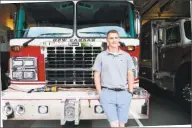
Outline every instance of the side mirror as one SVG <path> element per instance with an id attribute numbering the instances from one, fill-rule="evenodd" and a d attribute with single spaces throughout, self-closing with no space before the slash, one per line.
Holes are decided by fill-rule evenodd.
<path id="1" fill-rule="evenodd" d="M 140 34 L 141 25 L 139 12 L 135 10 L 135 31 L 138 38 Z"/>

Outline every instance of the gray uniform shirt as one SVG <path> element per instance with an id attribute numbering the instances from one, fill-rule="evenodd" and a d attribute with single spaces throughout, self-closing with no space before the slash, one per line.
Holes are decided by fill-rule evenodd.
<path id="1" fill-rule="evenodd" d="M 128 88 L 128 80 L 127 78 L 128 74 L 128 70 L 131 70 L 135 68 L 132 58 L 127 52 L 120 50 L 115 56 L 114 54 L 109 52 L 107 50 L 98 54 L 96 58 L 93 66 L 93 70 L 94 70 L 101 73 L 101 86 L 107 87 L 110 88 L 120 88 L 124 89 Z"/>

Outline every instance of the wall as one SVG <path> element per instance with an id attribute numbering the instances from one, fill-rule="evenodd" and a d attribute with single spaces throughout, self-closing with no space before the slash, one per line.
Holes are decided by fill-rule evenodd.
<path id="1" fill-rule="evenodd" d="M 13 30 L 14 28 L 13 17 L 16 10 L 16 9 L 15 5 L 11 4 L 0 4 L 0 25 L 3 25 L 8 27 Z"/>

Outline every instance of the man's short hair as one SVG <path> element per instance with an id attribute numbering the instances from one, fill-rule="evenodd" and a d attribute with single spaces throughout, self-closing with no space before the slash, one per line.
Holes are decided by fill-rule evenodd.
<path id="1" fill-rule="evenodd" d="M 107 38 L 109 34 L 112 33 L 117 33 L 119 35 L 118 31 L 114 30 L 111 30 L 107 32 Z"/>

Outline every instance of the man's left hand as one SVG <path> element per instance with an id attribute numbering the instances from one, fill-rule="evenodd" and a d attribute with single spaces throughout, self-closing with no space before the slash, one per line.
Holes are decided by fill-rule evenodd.
<path id="1" fill-rule="evenodd" d="M 128 90 L 128 92 L 132 94 L 133 97 L 133 91 L 131 90 L 132 91 Z"/>

